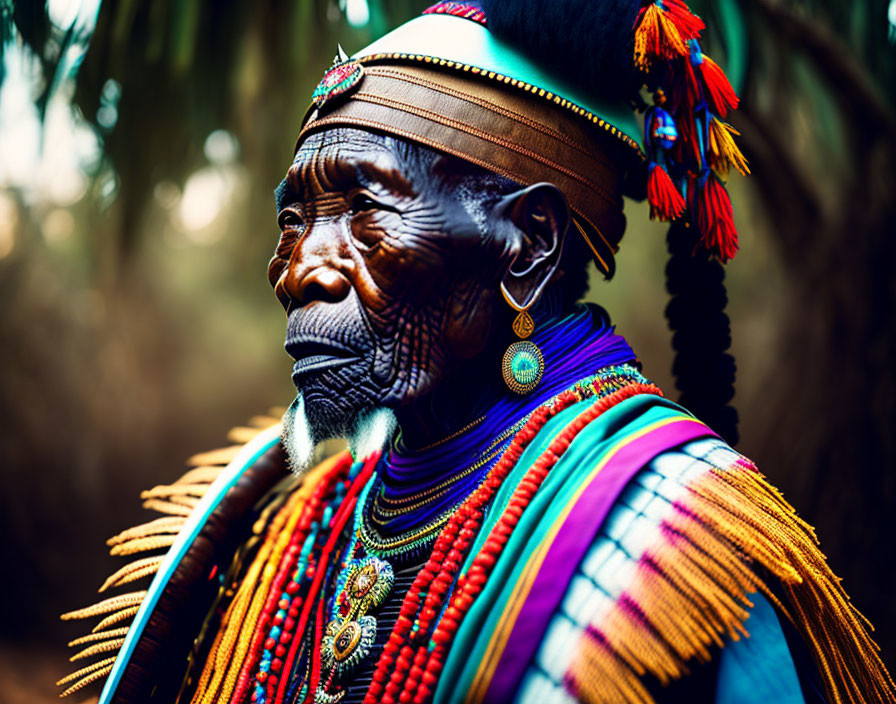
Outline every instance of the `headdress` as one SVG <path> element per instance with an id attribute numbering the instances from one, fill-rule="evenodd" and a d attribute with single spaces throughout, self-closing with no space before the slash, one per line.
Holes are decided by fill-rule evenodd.
<path id="1" fill-rule="evenodd" d="M 565 192 L 576 229 L 586 241 L 600 270 L 609 278 L 615 270 L 614 257 L 625 229 L 622 195 L 649 199 L 652 218 L 673 221 L 689 230 L 683 241 L 690 252 L 702 247 L 722 263 L 733 257 L 738 247 L 731 204 L 723 182 L 732 168 L 747 173 L 746 161 L 734 142 L 735 129 L 723 121 L 739 101 L 722 70 L 702 52 L 698 41 L 705 24 L 680 0 L 568 0 L 484 1 L 477 3 L 441 2 L 350 57 L 339 57 L 316 89 L 297 142 L 297 149 L 308 134 L 335 127 L 355 127 L 393 135 L 467 160 L 525 185 L 548 180 Z M 714 354 L 723 353 L 729 343 L 722 303 L 708 313 L 710 327 L 722 327 L 709 346 Z M 714 398 L 724 406 L 731 395 L 734 365 L 724 365 Z M 731 408 L 717 422 L 715 409 L 702 416 L 731 441 L 735 434 Z M 691 366 L 691 360 L 677 360 L 679 370 Z M 650 106 L 640 97 L 644 91 L 654 99 Z M 643 131 L 633 110 L 643 112 Z M 692 394 L 691 402 L 699 407 L 702 401 Z M 724 288 L 713 300 L 724 301 Z"/>
<path id="2" fill-rule="evenodd" d="M 486 0 L 481 4 L 442 2 L 352 56 L 336 62 L 318 86 L 298 140 L 332 126 L 353 126 L 387 133 L 461 157 L 524 184 L 548 179 L 565 193 L 602 272 L 612 275 L 614 255 L 624 230 L 621 195 L 648 196 L 652 216 L 668 221 L 689 215 L 707 249 L 725 262 L 735 255 L 737 244 L 731 205 L 722 182 L 732 167 L 746 173 L 747 165 L 733 138 L 734 128 L 722 121 L 737 105 L 738 99 L 719 66 L 701 52 L 698 40 L 705 24 L 679 0 L 636 1 L 498 2 Z M 642 85 L 654 94 L 654 105 L 648 108 L 637 93 Z M 645 110 L 643 135 L 633 113 L 632 106 Z"/>

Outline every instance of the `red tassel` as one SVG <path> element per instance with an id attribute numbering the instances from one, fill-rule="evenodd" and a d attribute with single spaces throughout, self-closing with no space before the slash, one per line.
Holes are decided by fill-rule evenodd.
<path id="1" fill-rule="evenodd" d="M 673 158 L 679 163 L 696 172 L 702 171 L 703 166 L 693 113 L 689 111 L 683 114 L 676 122 L 679 132 L 679 138 L 674 149 Z"/>
<path id="2" fill-rule="evenodd" d="M 734 257 L 738 249 L 736 229 L 733 222 L 733 211 L 729 195 L 720 181 L 714 174 L 710 174 L 703 188 L 698 201 L 698 226 L 702 237 L 701 242 L 709 251 L 719 257 L 723 263 L 728 261 Z"/>
<path id="3" fill-rule="evenodd" d="M 650 215 L 651 219 L 669 220 L 679 218 L 685 210 L 685 201 L 681 194 L 675 186 L 665 169 L 661 165 L 653 164 L 649 169 L 647 188 L 647 195 L 650 206 Z"/>
<path id="4" fill-rule="evenodd" d="M 682 0 L 662 0 L 663 7 L 667 16 L 675 25 L 682 39 L 686 41 L 699 38 L 700 34 L 705 27 L 704 23 L 698 16 L 694 14 Z"/>
<path id="5" fill-rule="evenodd" d="M 713 112 L 723 117 L 731 110 L 735 110 L 739 104 L 739 100 L 727 77 L 719 66 L 706 55 L 701 55 L 701 61 L 698 65 L 700 73 L 708 93 L 708 101 Z"/>

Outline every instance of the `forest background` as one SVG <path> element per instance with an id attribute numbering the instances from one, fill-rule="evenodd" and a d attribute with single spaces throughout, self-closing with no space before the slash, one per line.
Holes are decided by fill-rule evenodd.
<path id="1" fill-rule="evenodd" d="M 291 399 L 290 361 L 281 348 L 285 321 L 265 279 L 266 264 L 278 238 L 272 193 L 286 169 L 307 99 L 340 44 L 350 53 L 420 11 L 424 3 L 401 0 L 152 0 L 0 0 L 0 565 L 0 690 L 6 703 L 55 701 L 53 682 L 68 671 L 64 646 L 80 629 L 58 621 L 58 613 L 90 603 L 101 580 L 120 564 L 105 554 L 104 539 L 143 518 L 138 492 L 178 477 L 189 454 L 223 444 L 227 429 Z M 730 180 L 742 251 L 727 268 L 741 429 L 740 450 L 755 460 L 821 535 L 822 547 L 856 603 L 877 627 L 885 662 L 896 666 L 896 545 L 891 519 L 896 508 L 896 277 L 896 200 L 892 174 L 896 158 L 896 0 L 696 0 L 691 3 L 713 29 L 703 47 L 727 69 L 744 102 L 733 120 L 754 174 Z M 665 227 L 648 221 L 645 204 L 627 203 L 628 227 L 612 283 L 594 279 L 589 297 L 606 307 L 643 360 L 646 373 L 675 397 L 664 305 Z"/>

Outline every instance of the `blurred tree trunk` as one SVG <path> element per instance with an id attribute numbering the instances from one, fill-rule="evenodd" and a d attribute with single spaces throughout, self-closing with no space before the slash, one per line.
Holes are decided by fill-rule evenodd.
<path id="1" fill-rule="evenodd" d="M 858 607 L 876 624 L 884 626 L 877 636 L 886 662 L 896 665 L 896 606 L 887 596 L 896 588 L 896 551 L 891 531 L 884 529 L 896 503 L 896 341 L 894 256 L 896 252 L 896 197 L 891 173 L 896 161 L 896 126 L 890 93 L 879 94 L 870 70 L 827 25 L 823 13 L 811 15 L 774 0 L 751 0 L 744 5 L 751 28 L 753 60 L 739 120 L 744 146 L 790 281 L 788 312 L 774 367 L 766 386 L 764 423 L 755 456 L 805 518 L 818 528 L 822 546 Z M 838 122 L 841 147 L 818 153 L 818 138 L 805 145 L 799 135 L 833 119 Z M 868 18 L 870 32 L 886 38 L 886 3 L 874 2 L 880 16 Z M 881 58 L 892 62 L 893 53 L 884 38 Z M 838 25 L 838 34 L 851 28 Z"/>

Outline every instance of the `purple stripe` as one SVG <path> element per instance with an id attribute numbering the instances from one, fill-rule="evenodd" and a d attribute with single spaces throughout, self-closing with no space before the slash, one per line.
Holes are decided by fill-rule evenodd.
<path id="1" fill-rule="evenodd" d="M 635 474 L 661 453 L 694 439 L 713 434 L 711 430 L 697 421 L 687 419 L 673 422 L 625 444 L 619 449 L 579 496 L 551 544 L 515 622 L 486 693 L 484 702 L 504 702 L 512 700 L 527 667 L 541 643 L 550 620 L 566 592 L 569 582 L 594 540 L 619 495 Z"/>

